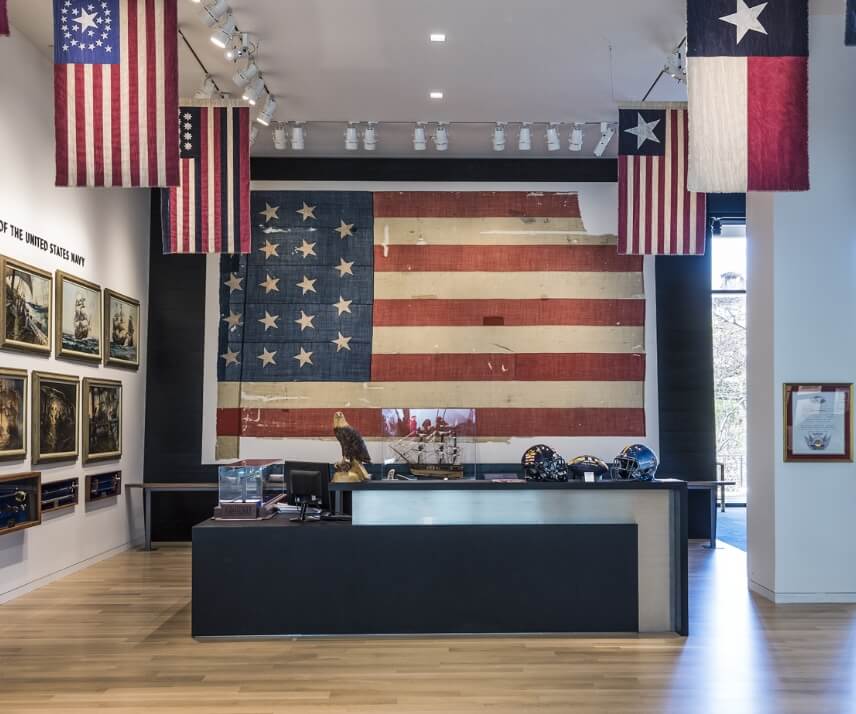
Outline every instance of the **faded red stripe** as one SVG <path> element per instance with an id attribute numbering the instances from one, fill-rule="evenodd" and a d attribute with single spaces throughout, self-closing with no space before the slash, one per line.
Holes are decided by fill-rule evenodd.
<path id="1" fill-rule="evenodd" d="M 697 193 L 692 195 L 697 202 L 696 227 L 696 253 L 699 255 L 704 255 L 706 247 L 706 225 L 707 221 L 706 210 L 706 193 Z"/>
<path id="2" fill-rule="evenodd" d="M 623 255 L 629 254 L 627 227 L 628 193 L 627 156 L 619 155 L 618 160 L 618 178 L 619 200 L 618 252 Z"/>
<path id="3" fill-rule="evenodd" d="M 509 245 L 480 246 L 474 245 L 433 245 L 429 246 L 407 245 L 379 246 L 375 247 L 374 270 L 380 272 L 403 271 L 439 271 L 448 272 L 469 271 L 492 272 L 530 271 L 627 272 L 637 272 L 642 270 L 642 259 L 636 256 L 619 255 L 614 245 L 582 245 L 578 246 L 552 245 L 513 246 Z"/>
<path id="4" fill-rule="evenodd" d="M 190 218 L 191 212 L 195 212 L 195 208 L 190 205 L 190 178 L 189 161 L 183 161 L 181 165 L 181 189 L 183 193 L 182 204 L 182 233 L 180 237 L 179 249 L 183 252 L 194 252 L 193 243 L 194 236 L 190 233 Z"/>
<path id="5" fill-rule="evenodd" d="M 170 253 L 178 253 L 178 247 L 177 224 L 176 220 L 177 216 L 176 205 L 178 191 L 183 190 L 179 187 L 171 187 L 167 189 L 169 197 L 169 218 L 170 222 L 169 229 L 169 235 Z"/>
<path id="6" fill-rule="evenodd" d="M 646 204 L 645 227 L 645 243 L 642 253 L 651 255 L 653 247 L 653 234 L 655 227 L 652 220 L 653 210 L 653 167 L 655 159 L 653 156 L 646 156 L 643 160 L 645 161 L 646 167 L 645 206 Z"/>
<path id="7" fill-rule="evenodd" d="M 372 381 L 382 382 L 479 381 L 643 381 L 645 377 L 645 357 L 641 354 L 599 354 L 585 353 L 579 354 L 380 354 L 372 356 Z"/>
<path id="8" fill-rule="evenodd" d="M 200 111 L 200 159 L 198 167 L 200 178 L 200 190 L 201 196 L 197 197 L 200 203 L 200 219 L 202 225 L 198 227 L 197 231 L 201 237 L 201 252 L 208 252 L 209 231 L 208 227 L 209 223 L 208 219 L 210 207 L 208 200 L 208 183 L 213 177 L 209 176 L 208 155 L 209 151 L 208 120 L 207 116 L 209 111 L 218 111 L 215 109 L 202 107 Z M 216 246 L 214 250 L 220 250 L 220 246 Z"/>
<path id="9" fill-rule="evenodd" d="M 128 57 L 121 60 L 128 62 L 129 127 L 129 135 L 128 140 L 129 150 L 131 186 L 140 186 L 140 152 L 139 129 L 138 46 L 137 27 L 137 0 L 128 0 L 126 22 L 128 38 Z"/>
<path id="10" fill-rule="evenodd" d="M 69 150 L 67 138 L 68 128 L 67 105 L 68 98 L 67 75 L 67 66 L 56 64 L 54 68 L 55 108 L 55 146 L 56 166 L 55 185 L 60 186 L 68 186 L 68 172 Z"/>
<path id="11" fill-rule="evenodd" d="M 669 244 L 668 248 L 665 252 L 670 254 L 678 252 L 677 235 L 678 217 L 677 213 L 678 199 L 679 174 L 678 169 L 679 162 L 678 151 L 678 124 L 679 116 L 671 124 L 671 136 L 669 140 L 671 149 L 671 174 L 672 184 L 670 188 L 670 196 L 671 204 L 669 234 Z"/>
<path id="12" fill-rule="evenodd" d="M 122 164 L 123 149 L 121 137 L 120 65 L 115 64 L 110 66 L 109 70 L 111 74 L 111 140 L 112 162 L 112 185 L 117 186 L 123 185 Z"/>
<path id="13" fill-rule="evenodd" d="M 374 192 L 374 214 L 376 218 L 414 217 L 435 218 L 536 217 L 580 218 L 578 195 L 573 193 L 509 192 L 486 192 L 482 191 L 462 192 L 425 191 L 421 192 Z"/>
<path id="14" fill-rule="evenodd" d="M 753 57 L 747 58 L 748 85 L 748 189 L 754 191 L 809 190 L 808 127 L 808 57 Z"/>
<path id="15" fill-rule="evenodd" d="M 77 166 L 77 186 L 87 186 L 86 147 L 86 126 L 85 111 L 86 93 L 84 71 L 84 66 L 79 64 L 74 66 L 74 80 L 75 84 L 74 93 L 75 125 L 76 143 L 74 154 Z"/>
<path id="16" fill-rule="evenodd" d="M 104 66 L 95 63 L 92 67 L 93 83 L 93 130 L 94 152 L 94 185 L 99 186 L 104 186 L 104 147 L 103 124 L 103 108 L 104 104 L 102 71 Z"/>
<path id="17" fill-rule="evenodd" d="M 9 35 L 10 31 L 8 19 L 7 6 L 7 0 L 0 0 L 0 35 Z"/>
<path id="18" fill-rule="evenodd" d="M 177 23 L 177 0 L 161 0 L 164 31 L 164 99 L 163 116 L 160 120 L 164 122 L 166 182 L 168 186 L 176 186 L 179 182 L 179 170 L 180 152 L 178 144 L 179 122 L 178 86 Z"/>
<path id="19" fill-rule="evenodd" d="M 483 325 L 506 326 L 552 325 L 614 326 L 643 326 L 645 318 L 645 301 L 641 299 L 626 300 L 610 299 L 544 299 L 500 300 L 428 300 L 375 300 L 373 307 L 373 325 L 378 326 L 479 326 Z"/>
<path id="20" fill-rule="evenodd" d="M 640 241 L 640 195 L 642 190 L 640 186 L 640 170 L 641 158 L 637 156 L 633 166 L 633 178 L 634 192 L 632 198 L 632 226 L 631 253 L 637 253 L 641 252 L 642 248 Z"/>
<path id="21" fill-rule="evenodd" d="M 243 253 L 249 253 L 251 249 L 250 185 L 250 154 L 249 135 L 250 113 L 248 108 L 241 108 L 237 110 L 239 126 L 239 139 L 240 145 L 239 194 L 240 200 L 238 210 L 238 216 L 239 224 L 237 233 L 239 238 L 238 250 Z"/>
<path id="22" fill-rule="evenodd" d="M 645 416 L 642 408 L 576 408 L 560 409 L 522 408 L 489 408 L 475 410 L 479 437 L 574 436 L 586 437 L 605 436 L 645 436 Z M 234 409 L 217 410 L 217 435 L 271 438 L 332 436 L 333 409 Z M 366 437 L 384 437 L 382 409 L 347 409 L 347 418 L 350 424 Z"/>
<path id="23" fill-rule="evenodd" d="M 211 146 L 213 152 L 214 162 L 213 170 L 214 186 L 215 236 L 215 244 L 218 252 L 227 252 L 227 246 L 225 245 L 224 220 L 222 201 L 222 157 L 223 149 L 221 145 L 221 135 L 224 110 L 216 109 L 213 113 L 213 136 Z"/>
<path id="24" fill-rule="evenodd" d="M 657 255 L 665 252 L 665 228 L 664 218 L 666 201 L 668 200 L 667 188 L 665 182 L 665 157 L 657 157 L 653 160 L 657 163 L 658 169 L 658 182 L 656 199 L 656 203 L 658 210 L 657 223 L 653 227 L 656 232 L 656 241 L 654 251 Z"/>
<path id="25" fill-rule="evenodd" d="M 152 186 L 159 185 L 157 152 L 158 142 L 157 135 L 158 107 L 156 99 L 157 95 L 156 66 L 155 58 L 156 54 L 155 0 L 145 0 L 145 34 L 148 60 L 145 67 L 146 94 L 147 98 L 146 107 L 147 156 L 142 159 L 147 160 L 148 170 L 148 183 Z"/>

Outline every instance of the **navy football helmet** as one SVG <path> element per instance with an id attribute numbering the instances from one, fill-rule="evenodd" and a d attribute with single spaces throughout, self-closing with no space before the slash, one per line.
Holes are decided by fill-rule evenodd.
<path id="1" fill-rule="evenodd" d="M 522 458 L 521 462 L 526 480 L 535 481 L 568 481 L 568 468 L 564 459 L 554 449 L 542 444 L 538 444 L 527 449 Z"/>
<path id="2" fill-rule="evenodd" d="M 569 476 L 571 480 L 585 481 L 585 473 L 593 473 L 595 481 L 610 480 L 610 470 L 608 465 L 602 460 L 597 457 L 589 455 L 583 455 L 575 458 L 568 463 Z"/>
<path id="3" fill-rule="evenodd" d="M 654 480 L 658 465 L 658 459 L 652 449 L 642 444 L 636 444 L 625 447 L 616 457 L 611 468 L 612 478 L 618 480 L 630 480 L 649 481 Z"/>

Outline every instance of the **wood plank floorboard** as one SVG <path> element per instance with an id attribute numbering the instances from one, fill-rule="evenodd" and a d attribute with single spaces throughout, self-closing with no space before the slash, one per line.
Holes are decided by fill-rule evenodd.
<path id="1" fill-rule="evenodd" d="M 154 714 L 177 712 L 189 714 L 360 713 L 505 714 L 509 712 L 573 712 L 717 714 L 856 714 L 856 605 L 774 605 L 746 591 L 745 554 L 727 545 L 713 552 L 695 543 L 690 547 L 691 636 L 621 636 L 617 637 L 282 640 L 243 642 L 195 642 L 190 636 L 190 547 L 162 546 L 156 552 L 125 552 L 0 606 L 0 712 Z"/>

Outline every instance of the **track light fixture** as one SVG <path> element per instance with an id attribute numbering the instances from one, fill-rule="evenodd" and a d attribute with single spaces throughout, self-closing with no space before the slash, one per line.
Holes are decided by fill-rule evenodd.
<path id="1" fill-rule="evenodd" d="M 492 147 L 495 152 L 500 152 L 505 150 L 506 143 L 505 130 L 505 123 L 499 122 L 494 126 L 492 141 Z"/>
<path id="2" fill-rule="evenodd" d="M 425 151 L 427 147 L 427 142 L 424 122 L 420 122 L 415 125 L 413 136 L 413 147 L 415 151 Z"/>
<path id="3" fill-rule="evenodd" d="M 582 149 L 584 137 L 583 130 L 583 124 L 579 123 L 575 123 L 571 131 L 569 138 L 569 150 L 573 152 L 580 152 Z"/>
<path id="4" fill-rule="evenodd" d="M 600 126 L 601 136 L 600 140 L 594 150 L 595 156 L 600 157 L 602 156 L 615 134 L 615 128 L 607 122 L 601 122 Z"/>
<path id="5" fill-rule="evenodd" d="M 685 51 L 685 47 L 682 42 L 667 58 L 663 70 L 667 74 L 679 82 L 685 82 L 687 78 Z"/>
<path id="6" fill-rule="evenodd" d="M 277 100 L 273 95 L 269 95 L 267 99 L 264 107 L 261 113 L 257 116 L 256 121 L 264 126 L 269 126 L 272 121 L 277 108 Z"/>
<path id="7" fill-rule="evenodd" d="M 363 132 L 363 148 L 367 151 L 375 151 L 377 146 L 377 126 L 376 122 L 368 122 L 366 127 Z"/>
<path id="8" fill-rule="evenodd" d="M 236 72 L 233 76 L 233 82 L 240 87 L 244 87 L 259 74 L 259 69 L 255 62 L 250 61 L 245 68 Z"/>
<path id="9" fill-rule="evenodd" d="M 273 138 L 274 148 L 281 151 L 287 149 L 287 126 L 283 124 L 278 124 L 274 127 L 273 134 Z"/>
<path id="10" fill-rule="evenodd" d="M 228 49 L 225 53 L 225 58 L 229 61 L 236 62 L 243 57 L 248 57 L 254 52 L 255 48 L 251 40 L 250 33 L 246 32 L 242 32 L 240 35 L 239 44 Z"/>
<path id="11" fill-rule="evenodd" d="M 551 122 L 547 128 L 545 137 L 548 151 L 558 151 L 561 147 L 561 141 L 559 133 L 561 124 L 558 122 Z"/>
<path id="12" fill-rule="evenodd" d="M 265 89 L 264 81 L 259 75 L 246 87 L 242 96 L 242 99 L 247 102 L 253 107 L 256 103 Z"/>
<path id="13" fill-rule="evenodd" d="M 227 17 L 222 26 L 211 35 L 211 42 L 222 49 L 226 48 L 233 40 L 234 35 L 237 30 L 236 22 L 234 18 L 230 13 Z"/>
<path id="14" fill-rule="evenodd" d="M 349 123 L 345 130 L 344 136 L 345 140 L 344 145 L 346 151 L 355 151 L 359 149 L 358 129 L 356 123 Z"/>
<path id="15" fill-rule="evenodd" d="M 291 128 L 291 148 L 296 151 L 304 150 L 305 146 L 305 133 L 303 125 L 299 122 L 295 122 Z"/>
<path id="16" fill-rule="evenodd" d="M 259 128 L 256 124 L 251 127 L 249 139 L 251 148 L 255 143 L 259 134 Z"/>
<path id="17" fill-rule="evenodd" d="M 199 15 L 202 21 L 209 27 L 214 27 L 220 20 L 223 16 L 230 12 L 230 8 L 228 4 L 227 0 L 214 0 L 208 3 L 200 10 Z"/>
<path id="18" fill-rule="evenodd" d="M 206 75 L 200 88 L 195 92 L 194 97 L 195 99 L 206 100 L 211 100 L 216 92 L 216 86 L 214 80 L 210 75 Z"/>
<path id="19" fill-rule="evenodd" d="M 442 152 L 447 151 L 449 147 L 448 128 L 445 123 L 439 123 L 435 128 L 432 138 L 436 150 Z"/>
<path id="20" fill-rule="evenodd" d="M 530 151 L 532 145 L 531 124 L 525 121 L 520 128 L 518 136 L 518 151 Z"/>

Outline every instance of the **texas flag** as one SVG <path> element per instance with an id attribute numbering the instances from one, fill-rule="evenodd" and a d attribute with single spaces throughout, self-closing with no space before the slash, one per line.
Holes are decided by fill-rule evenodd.
<path id="1" fill-rule="evenodd" d="M 689 161 L 688 190 L 697 192 L 796 191 L 809 189 L 808 131 L 808 0 L 688 0 L 688 25 Z"/>

